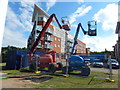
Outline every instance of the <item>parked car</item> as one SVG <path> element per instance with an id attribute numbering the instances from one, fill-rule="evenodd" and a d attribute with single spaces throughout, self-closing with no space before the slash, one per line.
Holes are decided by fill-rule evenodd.
<path id="1" fill-rule="evenodd" d="M 120 66 L 117 60 L 115 59 L 111 59 L 111 62 L 112 68 L 117 68 L 118 70 Z M 108 69 L 109 68 L 109 64 L 110 65 L 108 60 L 107 65 Z"/>
<path id="2" fill-rule="evenodd" d="M 93 62 L 93 66 L 92 64 L 93 67 L 98 67 L 102 68 L 103 66 L 103 62 Z"/>
<path id="3" fill-rule="evenodd" d="M 84 60 L 88 67 L 89 66 L 91 65 L 90 60 L 89 58 L 84 58 Z"/>
<path id="4" fill-rule="evenodd" d="M 88 61 L 85 61 L 86 65 L 89 66 L 92 64 Z"/>

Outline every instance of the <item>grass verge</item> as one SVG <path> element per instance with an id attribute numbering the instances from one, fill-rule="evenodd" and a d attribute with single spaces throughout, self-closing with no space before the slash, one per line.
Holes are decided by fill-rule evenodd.
<path id="1" fill-rule="evenodd" d="M 9 79 L 9 77 L 16 76 L 16 75 L 23 76 L 21 75 L 26 75 L 26 77 L 20 77 L 25 80 L 30 80 L 30 82 L 35 82 L 33 83 L 28 83 L 27 82 L 26 87 L 28 86 L 29 88 L 29 86 L 35 88 L 118 88 L 118 76 L 117 74 L 113 74 L 113 79 L 115 80 L 114 84 L 113 82 L 107 82 L 106 80 L 102 79 L 92 78 L 94 79 L 88 78 L 78 77 L 70 76 L 68 77 L 58 76 L 46 74 L 41 73 L 37 74 L 30 72 L 21 72 L 18 70 L 4 70 L 1 72 L 8 73 L 8 78 L 5 79 Z M 90 76 L 93 77 L 107 78 L 110 76 L 103 73 L 104 72 L 99 72 L 91 71 L 91 72 Z M 30 75 L 34 75 L 32 77 L 30 77 Z M 34 76 L 35 75 L 38 75 L 36 76 L 38 77 Z M 75 73 L 77 73 L 76 71 Z"/>

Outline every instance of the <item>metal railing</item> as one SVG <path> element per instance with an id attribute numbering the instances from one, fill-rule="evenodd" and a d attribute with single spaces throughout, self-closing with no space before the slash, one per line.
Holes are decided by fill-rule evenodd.
<path id="1" fill-rule="evenodd" d="M 37 47 L 38 48 L 42 48 L 41 43 L 39 43 Z"/>
<path id="2" fill-rule="evenodd" d="M 53 41 L 53 38 L 49 36 L 46 36 L 45 39 L 47 41 Z"/>
<path id="3" fill-rule="evenodd" d="M 37 25 L 35 28 L 35 30 L 41 31 L 42 30 L 42 26 L 41 25 Z"/>
<path id="4" fill-rule="evenodd" d="M 67 46 L 72 48 L 74 46 L 71 44 L 67 44 L 69 45 Z"/>
<path id="5" fill-rule="evenodd" d="M 53 34 L 53 32 L 49 27 L 46 31 L 46 33 Z"/>
<path id="6" fill-rule="evenodd" d="M 73 43 L 74 41 L 75 40 L 69 38 L 68 37 L 67 42 L 69 42 Z"/>
<path id="7" fill-rule="evenodd" d="M 48 49 L 53 49 L 53 47 L 51 45 L 47 44 L 45 44 L 45 48 Z"/>

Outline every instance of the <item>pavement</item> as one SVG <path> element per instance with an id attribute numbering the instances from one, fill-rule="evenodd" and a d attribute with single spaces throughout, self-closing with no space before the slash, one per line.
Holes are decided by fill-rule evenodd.
<path id="1" fill-rule="evenodd" d="M 91 71 L 95 71 L 100 72 L 109 73 L 109 69 L 105 68 L 96 68 L 90 67 Z M 112 69 L 112 73 L 115 74 L 120 74 L 120 69 Z"/>

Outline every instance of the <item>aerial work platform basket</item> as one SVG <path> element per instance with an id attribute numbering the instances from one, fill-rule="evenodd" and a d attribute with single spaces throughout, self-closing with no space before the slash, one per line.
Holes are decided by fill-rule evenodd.
<path id="1" fill-rule="evenodd" d="M 61 18 L 62 24 L 63 22 L 62 28 L 66 30 L 66 31 L 70 31 L 70 24 L 68 20 L 67 16 Z"/>

